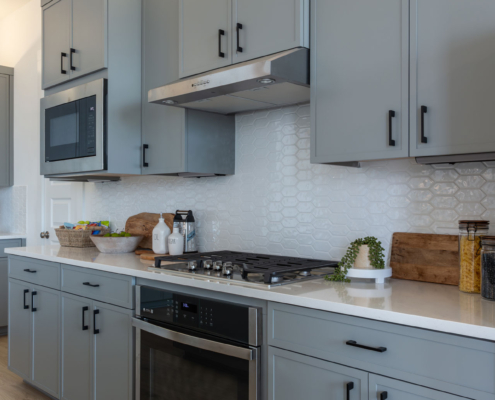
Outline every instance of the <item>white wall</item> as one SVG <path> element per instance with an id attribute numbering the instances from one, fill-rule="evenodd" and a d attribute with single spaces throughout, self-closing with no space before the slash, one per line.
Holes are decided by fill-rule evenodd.
<path id="1" fill-rule="evenodd" d="M 15 67 L 14 104 L 14 185 L 27 187 L 27 226 L 28 244 L 36 244 L 41 230 L 41 211 L 40 207 L 42 187 L 42 180 L 39 173 L 39 119 L 39 101 L 43 94 L 41 87 L 41 9 L 39 0 L 33 0 L 0 21 L 0 65 Z"/>

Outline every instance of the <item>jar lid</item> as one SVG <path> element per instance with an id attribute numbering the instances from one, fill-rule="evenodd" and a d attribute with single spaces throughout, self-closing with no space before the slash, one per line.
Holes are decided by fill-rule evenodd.
<path id="1" fill-rule="evenodd" d="M 488 228 L 490 221 L 486 220 L 459 220 L 459 228 L 466 228 L 470 227 L 475 228 L 479 228 L 483 229 L 484 228 Z"/>
<path id="2" fill-rule="evenodd" d="M 483 236 L 482 239 L 482 245 L 484 245 L 495 246 L 495 236 Z"/>

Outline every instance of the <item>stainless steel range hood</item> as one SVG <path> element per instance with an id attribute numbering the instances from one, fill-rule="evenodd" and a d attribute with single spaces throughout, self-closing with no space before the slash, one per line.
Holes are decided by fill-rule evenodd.
<path id="1" fill-rule="evenodd" d="M 149 91 L 147 100 L 151 103 L 194 109 L 223 114 L 230 114 L 240 112 L 270 108 L 310 101 L 309 50 L 305 48 L 297 48 L 257 59 L 186 78 Z"/>

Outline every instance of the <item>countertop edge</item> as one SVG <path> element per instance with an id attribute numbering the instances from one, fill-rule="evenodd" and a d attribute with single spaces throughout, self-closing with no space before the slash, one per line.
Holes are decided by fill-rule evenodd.
<path id="1" fill-rule="evenodd" d="M 236 295 L 313 309 L 358 317 L 444 333 L 453 334 L 482 340 L 495 341 L 495 329 L 488 327 L 409 314 L 386 310 L 371 309 L 366 307 L 314 299 L 301 298 L 295 295 L 273 292 L 268 289 L 260 289 L 237 285 L 233 285 L 177 276 L 168 274 L 159 274 L 152 272 L 138 271 L 121 267 L 76 260 L 70 260 L 55 256 L 35 254 L 27 252 L 24 248 L 6 248 L 5 253 L 13 255 L 80 267 L 163 282 Z"/>

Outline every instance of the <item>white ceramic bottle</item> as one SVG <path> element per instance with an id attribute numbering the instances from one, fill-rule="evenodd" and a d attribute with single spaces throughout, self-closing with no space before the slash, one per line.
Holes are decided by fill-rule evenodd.
<path id="1" fill-rule="evenodd" d="M 168 250 L 167 239 L 171 232 L 169 228 L 164 221 L 162 214 L 160 214 L 159 222 L 158 223 L 153 230 L 152 238 L 153 238 L 152 242 L 153 252 L 156 254 L 167 254 Z"/>
<path id="2" fill-rule="evenodd" d="M 168 243 L 169 253 L 171 256 L 178 255 L 182 255 L 184 250 L 184 239 L 183 235 L 179 232 L 179 228 L 178 227 L 174 227 L 173 229 L 173 233 L 168 236 Z"/>

